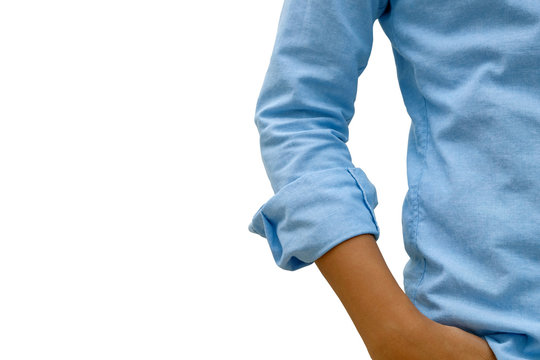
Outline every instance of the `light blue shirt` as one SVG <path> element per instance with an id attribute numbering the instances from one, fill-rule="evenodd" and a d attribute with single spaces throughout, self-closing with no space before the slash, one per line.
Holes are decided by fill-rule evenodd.
<path id="1" fill-rule="evenodd" d="M 259 131 L 261 156 L 275 195 L 256 211 L 248 230 L 266 238 L 276 264 L 283 269 L 294 271 L 309 265 L 336 245 L 356 235 L 371 233 L 378 239 L 380 231 L 374 212 L 378 202 L 375 188 L 363 171 L 353 165 L 348 147 L 348 126 L 353 116 L 358 78 L 366 67 L 372 46 L 374 20 L 378 21 L 391 42 L 402 96 L 411 121 L 407 154 L 408 189 L 401 209 L 405 250 L 410 258 L 404 269 L 404 288 L 407 295 L 420 311 L 437 322 L 461 328 L 486 339 L 499 360 L 540 359 L 540 0 L 407 0 L 285 0 L 270 62 L 256 106 L 255 123 Z"/>

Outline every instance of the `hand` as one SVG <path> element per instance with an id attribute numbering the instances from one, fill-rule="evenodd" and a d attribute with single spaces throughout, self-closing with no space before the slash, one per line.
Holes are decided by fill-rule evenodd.
<path id="1" fill-rule="evenodd" d="M 400 330 L 388 335 L 386 339 L 378 345 L 370 345 L 366 343 L 369 352 L 373 360 L 493 360 L 497 359 L 488 344 L 484 339 L 459 328 L 438 323 L 426 317 L 419 322 L 419 325 L 412 328 Z"/>

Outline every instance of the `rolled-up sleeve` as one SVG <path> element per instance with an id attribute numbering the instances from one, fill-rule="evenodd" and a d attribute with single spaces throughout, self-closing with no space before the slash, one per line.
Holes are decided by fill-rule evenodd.
<path id="1" fill-rule="evenodd" d="M 349 125 L 354 113 L 358 77 L 367 65 L 372 46 L 374 22 L 382 12 L 385 2 L 377 0 L 284 0 L 273 50 L 255 110 L 255 121 L 260 137 L 260 150 L 263 163 L 274 192 L 273 196 L 256 211 L 248 227 L 249 231 L 266 238 L 276 264 L 283 269 L 293 271 L 309 265 L 338 244 L 357 235 L 370 233 L 379 239 L 379 227 L 373 211 L 378 202 L 375 188 L 362 169 L 354 166 L 347 146 Z"/>

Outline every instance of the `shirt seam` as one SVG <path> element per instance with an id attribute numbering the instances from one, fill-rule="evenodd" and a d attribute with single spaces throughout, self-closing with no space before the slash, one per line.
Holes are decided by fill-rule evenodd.
<path id="1" fill-rule="evenodd" d="M 420 92 L 419 92 L 422 97 L 424 105 L 424 114 L 423 118 L 425 125 L 425 135 L 424 133 L 425 143 L 423 149 L 423 164 L 421 170 L 414 192 L 414 216 L 415 222 L 413 225 L 414 229 L 413 238 L 413 243 L 416 254 L 420 254 L 418 247 L 418 231 L 420 214 L 419 207 L 419 191 L 421 183 L 423 179 L 424 171 L 427 166 L 427 153 L 430 140 L 430 135 L 427 108 L 427 102 L 425 96 Z M 422 267 L 422 271 L 412 293 L 412 302 L 417 308 L 417 302 L 416 298 L 418 290 L 423 282 L 425 275 L 427 266 L 425 257 L 421 255 Z M 394 24 L 394 17 L 391 16 L 390 25 L 395 42 L 396 52 L 400 50 L 400 44 Z"/>
<path id="2" fill-rule="evenodd" d="M 427 110 L 427 103 L 425 98 L 422 93 L 422 95 L 424 102 L 424 117 L 426 133 L 425 136 L 425 143 L 423 153 L 423 164 L 416 188 L 415 199 L 415 205 L 416 217 L 415 221 L 414 242 L 416 253 L 419 254 L 418 245 L 418 230 L 420 219 L 419 200 L 420 186 L 424 177 L 425 170 L 427 166 L 427 153 L 429 146 L 430 141 L 429 128 L 428 129 L 429 124 Z M 420 287 L 423 282 L 426 272 L 426 260 L 424 256 L 422 256 L 423 268 L 422 272 L 418 281 L 415 288 L 413 295 L 413 303 L 416 307 L 417 303 L 416 297 Z"/>
<path id="3" fill-rule="evenodd" d="M 363 201 L 370 214 L 372 221 L 373 222 L 378 233 L 380 233 L 380 229 L 377 223 L 376 216 L 375 218 L 374 210 L 371 206 L 369 202 L 365 193 L 365 191 L 359 181 L 353 173 L 352 174 L 351 168 L 346 168 L 346 169 L 349 174 L 354 180 L 358 188 L 360 189 L 362 196 Z M 377 239 L 379 236 L 381 235 L 377 235 Z"/>

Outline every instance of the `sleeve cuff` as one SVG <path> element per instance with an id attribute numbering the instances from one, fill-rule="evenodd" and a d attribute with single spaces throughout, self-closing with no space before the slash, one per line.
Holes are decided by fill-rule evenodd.
<path id="1" fill-rule="evenodd" d="M 286 185 L 258 209 L 248 227 L 249 231 L 266 238 L 276 264 L 283 269 L 293 271 L 309 265 L 338 244 L 355 236 L 367 233 L 372 233 L 377 241 L 379 237 L 379 227 L 373 211 L 378 203 L 375 187 L 360 168 L 351 167 L 349 168 L 335 168 L 317 171 L 306 174 Z"/>

